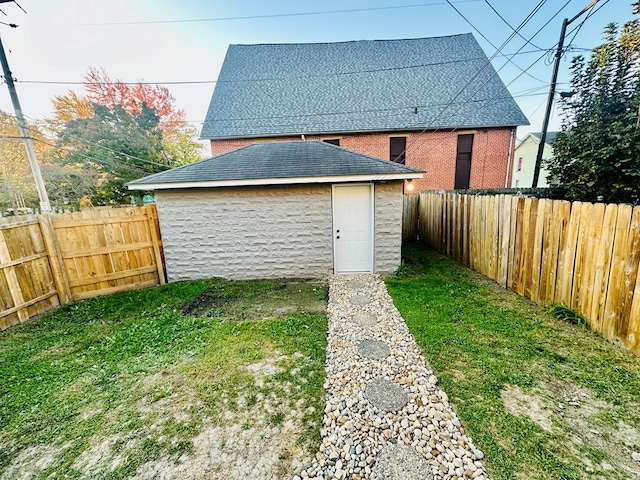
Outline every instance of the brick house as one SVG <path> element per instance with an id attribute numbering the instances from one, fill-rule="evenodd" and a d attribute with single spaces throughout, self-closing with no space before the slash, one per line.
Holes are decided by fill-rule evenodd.
<path id="1" fill-rule="evenodd" d="M 426 171 L 424 178 L 414 181 L 417 189 L 494 188 L 510 186 L 516 126 L 529 124 L 526 118 L 500 79 L 472 34 L 416 39 L 307 44 L 230 45 L 215 88 L 201 134 L 202 138 L 210 140 L 213 156 L 256 142 L 287 140 L 321 140 L 365 154 L 398 162 Z"/>

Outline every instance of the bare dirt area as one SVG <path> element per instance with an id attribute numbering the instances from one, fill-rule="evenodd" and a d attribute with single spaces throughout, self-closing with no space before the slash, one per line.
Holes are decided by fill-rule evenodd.
<path id="1" fill-rule="evenodd" d="M 640 478 L 640 426 L 629 424 L 622 420 L 616 418 L 615 406 L 601 400 L 597 400 L 592 392 L 575 384 L 569 380 L 550 379 L 526 393 L 516 386 L 509 385 L 500 392 L 506 411 L 513 415 L 528 418 L 544 430 L 561 438 L 567 456 L 571 456 L 584 464 L 586 472 L 591 474 L 590 478 Z M 604 477 L 596 472 L 607 472 Z"/>
<path id="2" fill-rule="evenodd" d="M 128 417 L 142 425 L 137 429 L 119 434 L 95 435 L 83 451 L 78 454 L 70 467 L 70 478 L 88 479 L 107 478 L 129 478 L 137 480 L 166 479 L 194 480 L 207 479 L 274 479 L 289 478 L 305 464 L 311 461 L 310 455 L 298 443 L 304 427 L 301 417 L 305 410 L 304 402 L 298 402 L 295 408 L 280 408 L 282 400 L 277 393 L 270 394 L 241 391 L 232 401 L 225 396 L 217 407 L 215 419 L 209 416 L 185 376 L 180 373 L 183 365 L 170 372 L 165 371 L 145 378 L 139 386 L 141 397 L 130 411 L 127 407 L 119 407 L 108 413 L 114 423 Z M 38 478 L 60 478 L 56 474 L 49 476 L 47 471 L 65 451 L 65 447 L 42 445 L 28 448 L 18 454 L 0 476 L 0 480 L 30 480 Z M 291 358 L 273 350 L 272 355 L 245 367 L 247 374 L 254 376 L 256 387 L 263 387 L 272 377 L 288 368 Z M 142 463 L 129 474 L 124 475 L 128 460 L 137 455 L 150 442 L 175 444 L 175 451 L 179 453 L 186 442 L 191 446 L 182 453 L 159 458 Z M 99 406 L 92 405 L 78 414 L 82 422 L 102 413 Z M 280 383 L 279 388 L 290 389 L 290 385 Z M 192 432 L 194 436 L 184 435 L 184 430 Z"/>
<path id="3" fill-rule="evenodd" d="M 43 331 L 34 323 L 0 339 L 0 355 L 0 416 L 0 480 L 54 480 L 59 478 L 80 480 L 223 479 L 288 480 L 311 463 L 317 447 L 322 417 L 326 327 L 326 283 L 321 280 L 288 280 L 233 282 L 214 279 L 201 282 L 186 282 L 75 304 L 58 313 L 53 327 Z M 123 312 L 122 299 L 129 302 Z"/>

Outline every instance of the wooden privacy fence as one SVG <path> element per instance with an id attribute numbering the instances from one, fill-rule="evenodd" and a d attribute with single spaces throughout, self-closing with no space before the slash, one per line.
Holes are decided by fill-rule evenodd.
<path id="1" fill-rule="evenodd" d="M 114 209 L 56 215 L 44 215 L 0 220 L 0 330 L 49 310 L 60 304 L 115 292 L 165 283 L 164 264 L 155 204 L 143 207 Z"/>
<path id="2" fill-rule="evenodd" d="M 635 353 L 640 355 L 640 207 L 625 205 L 575 202 L 519 197 L 510 195 L 480 196 L 445 193 L 425 192 L 420 194 L 418 207 L 420 241 L 538 303 L 557 303 L 571 308 L 585 317 L 593 330 L 612 340 L 621 341 Z"/>

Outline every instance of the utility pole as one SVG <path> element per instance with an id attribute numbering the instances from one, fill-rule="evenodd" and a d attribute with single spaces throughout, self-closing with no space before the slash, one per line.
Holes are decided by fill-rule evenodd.
<path id="1" fill-rule="evenodd" d="M 0 39 L 0 61 L 8 88 L 21 136 L 24 142 L 26 151 L 36 186 L 39 198 L 41 212 L 47 213 L 51 211 L 50 203 L 33 145 L 32 139 L 29 134 L 16 91 L 14 81 L 9 66 L 1 38 Z"/>
<path id="2" fill-rule="evenodd" d="M 555 55 L 555 59 L 544 119 L 536 159 L 532 184 L 532 188 L 537 188 L 541 165 L 551 112 L 554 99 L 558 73 L 560 61 L 563 53 L 564 43 L 567 26 L 598 3 L 600 0 L 594 0 L 589 4 L 583 10 L 571 19 L 565 18 L 563 21 L 559 40 Z"/>

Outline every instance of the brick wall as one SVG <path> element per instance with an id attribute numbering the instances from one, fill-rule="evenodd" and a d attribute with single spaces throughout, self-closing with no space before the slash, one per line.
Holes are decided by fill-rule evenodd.
<path id="1" fill-rule="evenodd" d="M 396 133 L 374 133 L 331 135 L 305 135 L 305 140 L 320 140 L 330 138 L 340 138 L 340 146 L 384 159 L 389 159 L 389 136 L 407 136 L 406 164 L 426 171 L 423 179 L 414 180 L 415 190 L 453 189 L 456 162 L 457 136 L 461 133 L 474 133 L 471 171 L 470 188 L 504 188 L 509 157 L 510 138 L 513 128 L 489 128 L 476 130 Z M 212 155 L 218 155 L 256 141 L 274 141 L 300 140 L 300 136 L 258 139 L 211 140 Z M 511 185 L 511 169 L 506 185 Z M 513 145 L 511 145 L 511 163 L 513 160 Z"/>

